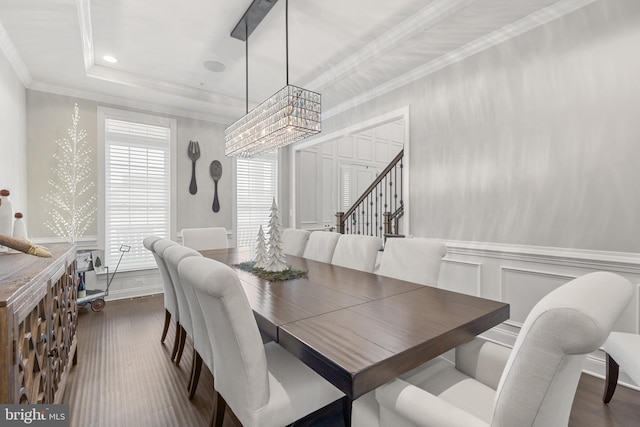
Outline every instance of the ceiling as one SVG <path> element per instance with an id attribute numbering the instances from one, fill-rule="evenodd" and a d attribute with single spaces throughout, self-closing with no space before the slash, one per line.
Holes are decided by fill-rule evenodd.
<path id="1" fill-rule="evenodd" d="M 231 123 L 244 114 L 246 96 L 245 43 L 229 35 L 250 4 L 248 0 L 0 0 L 0 46 L 25 85 L 29 88 L 227 123 Z M 322 93 L 324 112 L 330 114 L 438 69 L 587 4 L 594 0 L 292 0 L 289 5 L 289 83 Z M 268 97 L 286 84 L 285 0 L 262 0 L 278 2 L 248 39 L 248 96 L 251 108 Z M 213 72 L 203 66 L 207 60 L 224 64 L 224 72 Z M 114 64 L 105 62 L 103 55 L 111 55 L 119 60 Z"/>

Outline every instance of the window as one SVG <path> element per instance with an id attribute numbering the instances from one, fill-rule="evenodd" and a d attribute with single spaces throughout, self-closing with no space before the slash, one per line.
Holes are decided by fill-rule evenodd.
<path id="1" fill-rule="evenodd" d="M 265 232 L 269 219 L 273 198 L 277 198 L 277 152 L 250 159 L 239 158 L 236 163 L 237 195 L 236 201 L 237 205 L 237 246 L 254 246 L 260 225 L 262 225 Z"/>
<path id="2" fill-rule="evenodd" d="M 341 184 L 342 192 L 342 212 L 348 211 L 352 204 L 351 199 L 351 193 L 350 195 L 351 186 L 350 173 L 351 173 L 349 165 L 341 165 L 342 179 L 342 186 Z"/>
<path id="3" fill-rule="evenodd" d="M 175 137 L 175 121 L 161 118 L 124 112 L 102 112 L 100 116 L 100 124 L 104 126 L 104 161 L 103 210 L 105 264 L 115 268 L 122 254 L 120 250 L 121 245 L 130 246 L 130 251 L 123 255 L 118 271 L 136 270 L 154 268 L 156 264 L 152 255 L 142 244 L 143 239 L 151 234 L 164 238 L 170 238 L 172 227 L 172 202 L 171 153 L 172 141 Z"/>

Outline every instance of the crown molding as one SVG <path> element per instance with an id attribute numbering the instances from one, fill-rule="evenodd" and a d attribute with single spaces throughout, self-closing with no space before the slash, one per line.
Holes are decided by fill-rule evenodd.
<path id="1" fill-rule="evenodd" d="M 515 22 L 471 42 L 457 49 L 435 59 L 402 75 L 357 96 L 328 110 L 323 111 L 323 118 L 328 118 L 348 110 L 431 74 L 448 66 L 506 41 L 552 21 L 598 0 L 562 0 L 545 8 L 539 10 Z M 365 54 L 358 53 L 355 57 L 364 58 Z M 313 85 L 305 85 L 313 89 L 318 90 Z"/>
<path id="2" fill-rule="evenodd" d="M 291 145 L 293 151 L 300 151 L 322 144 L 331 140 L 346 136 L 351 136 L 372 128 L 388 123 L 399 120 L 404 120 L 405 124 L 408 124 L 410 120 L 410 106 L 406 105 L 397 109 L 349 126 L 329 133 L 321 133 L 295 143 Z M 405 144 L 405 155 L 409 145 Z M 406 137 L 405 142 L 410 141 Z"/>
<path id="3" fill-rule="evenodd" d="M 94 78 L 115 83 L 141 88 L 150 89 L 164 93 L 196 100 L 220 104 L 233 108 L 245 109 L 245 101 L 240 99 L 216 94 L 215 93 L 146 76 L 135 74 L 98 65 L 93 65 L 86 73 L 87 77 Z"/>
<path id="4" fill-rule="evenodd" d="M 103 104 L 107 104 L 155 113 L 170 115 L 180 117 L 206 121 L 224 125 L 228 125 L 232 123 L 234 119 L 209 113 L 165 106 L 155 103 L 134 100 L 127 98 L 68 88 L 49 84 L 43 82 L 35 81 L 30 85 L 28 89 L 33 90 L 56 94 L 64 96 L 79 98 L 97 102 Z"/>
<path id="5" fill-rule="evenodd" d="M 27 87 L 32 83 L 32 77 L 30 73 L 11 40 L 2 22 L 0 22 L 0 49 L 3 53 L 11 65 L 14 71 L 24 86 Z"/>

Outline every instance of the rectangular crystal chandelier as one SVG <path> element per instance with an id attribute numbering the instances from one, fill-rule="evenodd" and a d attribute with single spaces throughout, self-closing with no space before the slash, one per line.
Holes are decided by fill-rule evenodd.
<path id="1" fill-rule="evenodd" d="M 228 127 L 225 131 L 225 155 L 237 157 L 253 157 L 261 153 L 273 151 L 286 145 L 296 142 L 321 131 L 321 95 L 317 93 L 292 85 L 287 85 Z"/>
<path id="2" fill-rule="evenodd" d="M 277 0 L 254 0 L 232 32 L 231 36 L 245 41 L 246 61 L 247 112 L 245 116 L 236 121 L 225 130 L 225 156 L 249 158 L 265 152 L 270 152 L 289 144 L 296 142 L 321 131 L 321 95 L 317 93 L 289 84 L 288 25 L 288 0 L 286 0 L 285 11 L 286 73 L 286 86 L 252 110 L 248 111 L 248 37 Z"/>

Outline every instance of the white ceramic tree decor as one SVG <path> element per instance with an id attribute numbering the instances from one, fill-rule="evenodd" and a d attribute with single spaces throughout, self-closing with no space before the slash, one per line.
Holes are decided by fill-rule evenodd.
<path id="1" fill-rule="evenodd" d="M 285 255 L 283 251 L 282 228 L 279 217 L 279 211 L 274 197 L 272 205 L 269 223 L 269 232 L 268 230 L 269 238 L 268 264 L 265 268 L 266 270 L 274 272 L 284 271 L 288 268 Z"/>
<path id="2" fill-rule="evenodd" d="M 263 269 L 267 267 L 268 263 L 268 255 L 265 237 L 262 226 L 260 226 L 257 239 L 257 243 L 255 257 L 255 263 L 254 267 Z"/>

